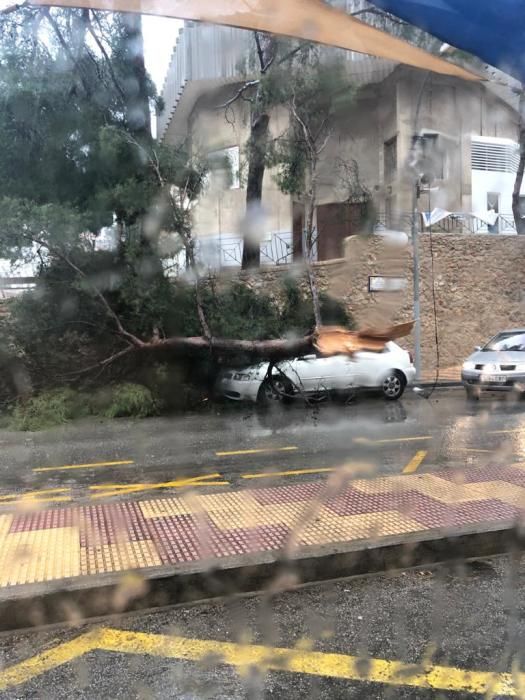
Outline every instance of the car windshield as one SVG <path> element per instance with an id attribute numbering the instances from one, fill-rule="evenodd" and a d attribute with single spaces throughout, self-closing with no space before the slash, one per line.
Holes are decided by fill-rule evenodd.
<path id="1" fill-rule="evenodd" d="M 516 351 L 525 352 L 525 332 L 521 331 L 516 332 L 504 332 L 500 333 L 492 339 L 487 344 L 482 350 L 485 352 L 494 351 L 498 352 L 501 351 Z"/>

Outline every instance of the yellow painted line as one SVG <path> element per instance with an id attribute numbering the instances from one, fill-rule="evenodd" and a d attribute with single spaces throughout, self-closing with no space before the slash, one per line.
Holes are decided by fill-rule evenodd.
<path id="1" fill-rule="evenodd" d="M 359 437 L 353 438 L 353 442 L 359 444 L 377 444 L 398 443 L 431 440 L 433 436 L 415 436 L 395 438 L 389 438 L 376 440 L 372 440 L 365 437 Z"/>
<path id="2" fill-rule="evenodd" d="M 252 479 L 267 478 L 285 476 L 292 476 L 304 474 L 308 474 L 332 472 L 336 470 L 333 466 L 332 468 L 317 468 L 293 470 L 275 472 L 270 471 L 257 473 L 244 474 L 240 475 L 242 479 Z"/>
<path id="3" fill-rule="evenodd" d="M 0 505 L 8 505 L 16 503 L 22 503 L 26 502 L 35 503 L 41 503 L 60 502 L 71 501 L 70 488 L 64 488 L 44 489 L 30 492 L 20 493 L 13 493 L 0 496 Z"/>
<path id="4" fill-rule="evenodd" d="M 525 427 L 522 428 L 502 430 L 488 431 L 488 434 L 501 434 L 518 433 L 525 432 Z"/>
<path id="5" fill-rule="evenodd" d="M 160 489 L 181 488 L 192 486 L 206 486 L 229 485 L 229 481 L 221 480 L 221 473 L 213 473 L 190 478 L 186 478 L 173 481 L 153 483 L 125 484 L 109 484 L 90 486 L 90 491 L 97 491 L 90 497 L 94 499 L 122 495 Z"/>
<path id="6" fill-rule="evenodd" d="M 286 446 L 288 447 L 272 448 L 258 448 L 242 450 L 227 451 L 221 452 L 214 452 L 217 457 L 233 456 L 238 455 L 260 454 L 263 453 L 282 452 L 293 451 L 299 450 L 297 446 Z"/>
<path id="7" fill-rule="evenodd" d="M 410 474 L 415 472 L 418 468 L 427 455 L 427 451 L 422 450 L 417 452 L 404 468 L 401 472 L 405 474 Z"/>
<path id="8" fill-rule="evenodd" d="M 118 466 L 135 464 L 132 460 L 122 460 L 120 461 L 115 461 L 91 463 L 80 464 L 59 466 L 55 466 L 34 468 L 32 472 L 43 472 L 56 471 L 71 470 L 87 468 L 96 468 L 110 466 Z"/>
<path id="9" fill-rule="evenodd" d="M 0 671 L 0 691 L 19 685 L 77 658 L 83 654 L 97 648 L 97 642 L 100 632 L 95 630 L 52 648 L 26 660 Z"/>
<path id="10" fill-rule="evenodd" d="M 210 664 L 213 658 L 216 665 L 222 664 L 248 671 L 252 666 L 262 671 L 274 670 L 361 682 L 370 682 L 393 686 L 401 686 L 434 690 L 516 697 L 525 679 L 525 673 L 494 673 L 483 671 L 474 671 L 424 663 L 419 665 L 381 659 L 364 659 L 358 656 L 298 649 L 239 644 L 221 641 L 193 639 L 175 636 L 120 630 L 108 628 L 89 633 L 0 671 L 0 691 L 24 683 L 83 654 L 93 650 L 177 659 Z"/>

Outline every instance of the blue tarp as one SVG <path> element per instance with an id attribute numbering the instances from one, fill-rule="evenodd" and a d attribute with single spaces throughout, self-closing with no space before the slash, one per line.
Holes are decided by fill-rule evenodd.
<path id="1" fill-rule="evenodd" d="M 525 82 L 525 0 L 370 0 L 372 4 L 424 30 L 445 42 L 453 46 L 471 53 L 486 62 Z"/>

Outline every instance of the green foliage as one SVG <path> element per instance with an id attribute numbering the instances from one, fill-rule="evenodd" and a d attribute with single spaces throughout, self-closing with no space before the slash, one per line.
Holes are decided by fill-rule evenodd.
<path id="1" fill-rule="evenodd" d="M 142 385 L 129 382 L 118 384 L 100 390 L 94 399 L 93 406 L 96 412 L 101 414 L 108 418 L 125 417 L 133 417 L 142 418 L 158 414 L 159 406 L 150 389 Z"/>
<path id="2" fill-rule="evenodd" d="M 86 403 L 76 392 L 69 388 L 46 391 L 24 402 L 18 403 L 14 408 L 10 427 L 16 430 L 27 431 L 36 431 L 65 424 L 70 420 L 87 414 Z"/>
<path id="3" fill-rule="evenodd" d="M 309 185 L 305 176 L 308 167 L 315 167 L 315 161 L 322 151 L 330 134 L 335 120 L 346 112 L 355 99 L 355 89 L 349 77 L 347 64 L 339 56 L 329 60 L 327 54 L 316 45 L 308 45 L 289 62 L 273 72 L 267 79 L 266 89 L 272 94 L 275 101 L 288 107 L 290 118 L 289 127 L 272 145 L 267 154 L 267 164 L 278 168 L 276 179 L 279 188 L 287 194 L 302 195 Z"/>
<path id="4" fill-rule="evenodd" d="M 311 298 L 302 294 L 297 282 L 290 277 L 284 280 L 284 304 L 281 314 L 281 329 L 285 332 L 293 332 L 299 335 L 308 332 L 315 326 L 315 322 Z M 324 293 L 319 293 L 321 316 L 325 325 L 338 325 L 353 329 L 355 324 L 353 319 L 340 301 Z"/>
<path id="5" fill-rule="evenodd" d="M 214 296 L 208 291 L 204 304 L 212 333 L 217 336 L 244 339 L 257 339 L 278 337 L 281 328 L 278 310 L 269 297 L 258 294 L 241 282 L 234 282 L 225 290 Z"/>

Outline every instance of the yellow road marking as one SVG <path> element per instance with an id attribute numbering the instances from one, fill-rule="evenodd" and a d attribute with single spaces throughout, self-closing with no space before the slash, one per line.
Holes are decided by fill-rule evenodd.
<path id="1" fill-rule="evenodd" d="M 502 430 L 488 431 L 488 434 L 499 434 L 518 433 L 525 432 L 525 425 L 523 428 L 513 429 Z"/>
<path id="2" fill-rule="evenodd" d="M 304 474 L 308 474 L 332 472 L 336 470 L 333 466 L 332 468 L 318 468 L 304 469 L 274 472 L 269 471 L 267 472 L 244 474 L 240 475 L 242 479 L 252 479 L 267 478 L 285 476 L 292 476 Z"/>
<path id="3" fill-rule="evenodd" d="M 398 443 L 414 441 L 421 441 L 428 440 L 432 439 L 432 436 L 410 436 L 412 437 L 388 438 L 386 439 L 372 440 L 365 437 L 359 437 L 353 438 L 353 442 L 359 444 L 375 444 Z"/>
<path id="4" fill-rule="evenodd" d="M 166 482 L 150 483 L 128 484 L 109 484 L 90 486 L 90 491 L 97 491 L 90 497 L 94 499 L 160 489 L 181 488 L 191 486 L 206 486 L 227 485 L 231 482 L 219 479 L 223 476 L 219 473 L 214 473 L 191 478 L 187 478 Z"/>
<path id="5" fill-rule="evenodd" d="M 294 451 L 298 450 L 298 446 L 286 446 L 288 447 L 272 448 L 258 448 L 242 450 L 227 451 L 219 452 L 215 452 L 215 455 L 218 457 L 241 455 L 256 454 L 276 452 Z"/>
<path id="6" fill-rule="evenodd" d="M 0 691 L 26 682 L 48 671 L 58 667 L 92 650 L 97 648 L 100 631 L 94 630 L 36 655 L 19 663 L 4 669 L 0 671 Z"/>
<path id="7" fill-rule="evenodd" d="M 32 472 L 43 472 L 56 471 L 71 470 L 87 468 L 95 468 L 109 466 L 118 466 L 135 464 L 132 460 L 123 460 L 119 461 L 113 461 L 81 464 L 58 466 L 44 467 L 34 468 Z"/>
<path id="8" fill-rule="evenodd" d="M 428 451 L 418 451 L 414 456 L 403 469 L 401 473 L 407 474 L 414 473 L 418 468 L 426 456 Z"/>
<path id="9" fill-rule="evenodd" d="M 216 664 L 225 664 L 246 671 L 253 665 L 262 670 L 275 670 L 348 680 L 445 691 L 509 696 L 516 697 L 525 677 L 522 673 L 494 673 L 482 671 L 473 671 L 424 663 L 419 665 L 381 659 L 365 659 L 350 655 L 294 649 L 241 644 L 121 630 L 108 628 L 93 631 L 41 653 L 31 658 L 0 671 L 0 690 L 19 685 L 93 650 L 178 659 L 210 664 L 213 658 Z"/>
<path id="10" fill-rule="evenodd" d="M 44 489 L 30 492 L 20 493 L 14 493 L 0 496 L 0 505 L 28 502 L 33 503 L 62 502 L 71 500 L 70 492 L 71 492 L 70 488 L 55 488 L 51 489 Z"/>

